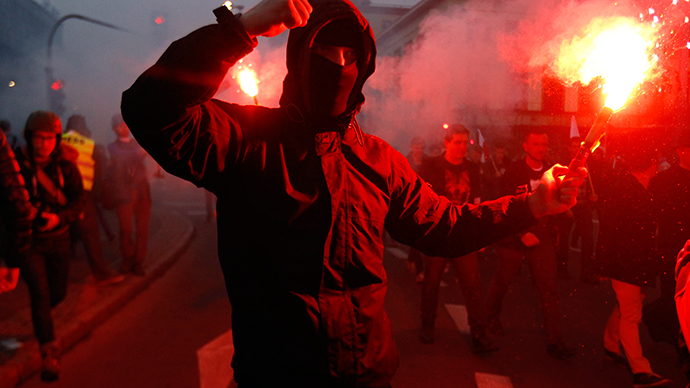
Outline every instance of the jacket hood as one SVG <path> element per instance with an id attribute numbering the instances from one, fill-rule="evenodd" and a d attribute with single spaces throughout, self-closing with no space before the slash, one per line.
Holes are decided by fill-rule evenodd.
<path id="1" fill-rule="evenodd" d="M 376 47 L 373 33 L 368 22 L 351 2 L 347 0 L 310 0 L 313 11 L 306 26 L 290 30 L 287 45 L 287 74 L 283 83 L 283 93 L 280 100 L 280 106 L 287 110 L 289 117 L 295 121 L 302 121 L 309 122 L 313 120 L 309 100 L 310 48 L 318 32 L 329 23 L 336 20 L 350 20 L 360 27 L 359 31 L 353 32 L 361 35 L 362 42 L 361 51 L 357 53 L 358 76 L 348 100 L 348 106 L 343 116 L 351 116 L 359 111 L 364 101 L 362 90 L 365 81 L 373 74 L 375 67 Z"/>

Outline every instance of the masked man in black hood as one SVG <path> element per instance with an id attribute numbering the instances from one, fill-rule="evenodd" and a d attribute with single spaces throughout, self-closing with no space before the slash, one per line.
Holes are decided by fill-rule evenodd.
<path id="1" fill-rule="evenodd" d="M 564 211 L 573 205 L 581 176 L 566 180 L 553 177 L 563 170 L 550 170 L 535 193 L 477 205 L 454 206 L 444 197 L 439 197 L 411 168 L 406 159 L 381 139 L 362 133 L 355 118 L 364 100 L 361 87 L 374 70 L 376 50 L 370 25 L 348 0 L 264 0 L 241 17 L 224 8 L 215 10 L 218 23 L 200 29 L 173 43 L 154 66 L 147 70 L 122 97 L 122 114 L 136 139 L 166 170 L 217 195 L 219 257 L 233 311 L 234 369 L 238 387 L 388 387 L 398 364 L 398 356 L 384 307 L 387 279 L 382 263 L 384 229 L 395 239 L 432 256 L 459 257 L 536 223 L 538 217 Z M 287 46 L 287 74 L 279 107 L 242 106 L 212 99 L 229 68 L 257 46 L 256 36 L 275 36 L 291 28 Z"/>

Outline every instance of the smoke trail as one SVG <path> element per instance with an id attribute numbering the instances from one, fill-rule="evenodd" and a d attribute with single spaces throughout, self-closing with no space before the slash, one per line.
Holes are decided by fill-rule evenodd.
<path id="1" fill-rule="evenodd" d="M 368 84 L 364 122 L 368 131 L 375 133 L 405 151 L 410 137 L 421 135 L 433 141 L 442 138 L 442 122 L 462 123 L 470 127 L 474 125 L 474 117 L 490 111 L 496 127 L 505 124 L 503 135 L 507 136 L 510 125 L 501 114 L 525 107 L 527 88 L 532 77 L 541 78 L 553 62 L 559 45 L 576 37 L 593 18 L 618 15 L 637 16 L 639 12 L 627 1 L 563 1 L 554 0 L 532 1 L 472 1 L 440 11 L 432 11 L 420 25 L 418 38 L 407 47 L 402 58 L 380 57 L 377 64 L 377 71 Z"/>
<path id="2" fill-rule="evenodd" d="M 498 48 L 497 39 L 513 30 L 518 21 L 525 16 L 530 2 L 512 2 L 508 4 L 493 2 L 471 1 L 461 5 L 456 5 L 446 10 L 431 12 L 420 25 L 418 38 L 408 47 L 401 58 L 381 57 L 377 64 L 377 71 L 368 84 L 366 111 L 373 112 L 366 115 L 366 128 L 404 150 L 410 138 L 419 135 L 433 141 L 441 138 L 443 134 L 441 126 L 445 122 L 472 125 L 471 117 L 465 116 L 462 112 L 493 110 L 511 110 L 523 100 L 524 84 L 516 77 L 510 64 L 502 60 Z"/>

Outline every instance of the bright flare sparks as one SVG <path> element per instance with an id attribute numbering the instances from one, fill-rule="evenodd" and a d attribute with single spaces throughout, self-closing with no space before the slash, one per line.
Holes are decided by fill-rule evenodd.
<path id="1" fill-rule="evenodd" d="M 238 77 L 240 85 L 244 93 L 245 93 L 251 97 L 255 97 L 258 93 L 258 80 L 255 72 L 248 68 L 246 68 L 240 72 L 239 71 Z"/>
<path id="2" fill-rule="evenodd" d="M 566 80 L 570 83 L 579 82 L 587 84 L 600 76 L 603 83 L 603 92 L 606 96 L 604 105 L 616 111 L 622 109 L 632 91 L 651 73 L 654 63 L 649 51 L 653 47 L 654 28 L 629 18 L 618 17 L 606 19 L 596 19 L 591 22 L 582 36 L 562 43 L 557 58 L 554 69 L 558 76 Z"/>

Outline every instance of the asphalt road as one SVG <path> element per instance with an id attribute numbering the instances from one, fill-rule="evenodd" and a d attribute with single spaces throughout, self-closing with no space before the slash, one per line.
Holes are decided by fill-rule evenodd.
<path id="1" fill-rule="evenodd" d="M 538 297 L 526 266 L 511 288 L 504 303 L 503 324 L 506 336 L 496 339 L 501 349 L 490 356 L 480 357 L 470 352 L 468 335 L 461 333 L 462 325 L 455 322 L 449 312 L 462 311 L 463 300 L 452 270 L 444 276 L 445 287 L 441 289 L 436 342 L 428 346 L 418 341 L 420 287 L 406 268 L 404 258 L 405 246 L 387 248 L 385 261 L 390 283 L 386 304 L 400 352 L 400 367 L 392 383 L 394 388 L 430 387 L 445 388 L 469 387 L 488 388 L 540 388 L 544 387 L 589 388 L 632 387 L 632 378 L 629 371 L 614 364 L 604 357 L 602 343 L 603 329 L 614 302 L 611 286 L 605 283 L 598 286 L 581 285 L 574 280 L 565 280 L 560 283 L 564 331 L 569 344 L 577 349 L 577 355 L 566 361 L 555 359 L 546 354 Z M 200 349 L 230 330 L 231 312 L 216 256 L 216 224 L 206 222 L 203 192 L 190 185 L 170 180 L 155 195 L 165 205 L 188 216 L 197 227 L 196 239 L 172 268 L 120 311 L 62 357 L 64 371 L 60 381 L 49 386 L 54 387 L 144 388 L 157 387 L 181 388 L 199 387 L 203 378 L 205 388 L 214 386 L 201 372 Z M 680 370 L 673 346 L 651 341 L 644 326 L 641 332 L 644 350 L 655 371 L 675 381 L 674 387 L 685 387 L 687 382 Z M 495 268 L 496 258 L 490 257 L 482 261 L 482 275 L 486 286 Z M 21 386 L 25 388 L 46 386 L 35 376 Z M 571 272 L 577 276 L 577 261 L 572 259 Z M 651 292 L 648 301 L 656 296 Z"/>

